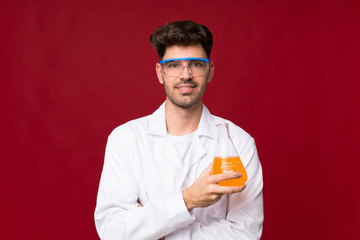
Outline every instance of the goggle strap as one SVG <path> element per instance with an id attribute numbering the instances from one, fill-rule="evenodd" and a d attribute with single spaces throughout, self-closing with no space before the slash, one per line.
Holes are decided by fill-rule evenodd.
<path id="1" fill-rule="evenodd" d="M 172 61 L 187 60 L 196 60 L 203 61 L 207 63 L 211 62 L 210 61 L 209 59 L 199 58 L 176 58 L 174 59 L 169 59 L 160 61 L 160 64 L 164 64 L 164 63 Z"/>

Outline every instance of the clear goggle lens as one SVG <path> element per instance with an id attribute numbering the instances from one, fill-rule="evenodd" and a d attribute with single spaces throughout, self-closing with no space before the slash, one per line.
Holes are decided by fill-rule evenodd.
<path id="1" fill-rule="evenodd" d="M 209 64 L 210 60 L 209 59 L 199 58 L 177 58 L 175 59 L 169 59 L 160 61 L 164 74 L 168 76 L 177 77 L 181 76 L 181 74 L 183 74 L 185 67 L 187 68 L 190 75 L 194 77 L 199 76 L 205 76 L 209 69 Z"/>

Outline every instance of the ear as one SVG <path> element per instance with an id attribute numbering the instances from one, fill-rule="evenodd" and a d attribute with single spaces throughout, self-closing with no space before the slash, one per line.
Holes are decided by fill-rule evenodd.
<path id="1" fill-rule="evenodd" d="M 214 63 L 212 60 L 210 63 L 209 69 L 209 73 L 207 81 L 207 83 L 211 82 L 212 79 L 214 74 Z"/>
<path id="2" fill-rule="evenodd" d="M 165 83 L 163 81 L 163 77 L 161 65 L 158 63 L 156 63 L 156 72 L 158 79 L 160 83 L 161 84 Z"/>

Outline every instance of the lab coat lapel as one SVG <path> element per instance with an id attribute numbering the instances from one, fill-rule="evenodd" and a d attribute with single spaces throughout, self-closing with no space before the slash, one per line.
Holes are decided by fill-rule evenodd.
<path id="1" fill-rule="evenodd" d="M 182 169 L 183 167 L 183 165 L 179 155 L 174 145 L 173 145 L 171 141 L 166 141 L 166 144 L 163 150 L 162 154 L 163 158 L 171 164 L 178 168 L 178 169 Z"/>
<path id="2" fill-rule="evenodd" d="M 202 113 L 197 132 L 197 134 L 194 138 L 192 143 L 189 148 L 189 155 L 190 159 L 189 164 L 189 169 L 203 157 L 207 152 L 201 140 L 201 138 L 205 138 L 203 137 L 209 138 L 215 141 L 216 137 L 215 124 L 215 120 L 206 107 L 203 104 L 203 108 Z M 186 160 L 183 162 L 187 162 Z"/>
<path id="3" fill-rule="evenodd" d="M 183 162 L 189 164 L 183 168 L 185 168 L 187 172 L 182 175 L 179 175 L 177 180 L 180 186 L 179 190 L 183 189 L 187 187 L 193 183 L 194 178 L 186 178 L 186 176 L 195 172 L 191 170 L 195 165 L 201 164 L 205 167 L 207 166 L 208 162 L 212 157 L 215 144 L 216 140 L 215 119 L 209 112 L 203 104 L 203 109 L 201 118 L 199 124 L 198 128 L 190 146 L 184 157 Z M 196 178 L 200 172 L 192 177 L 195 177 Z M 199 161 L 204 161 L 204 159 L 208 159 L 201 163 Z M 202 171 L 202 167 L 200 171 Z"/>
<path id="4" fill-rule="evenodd" d="M 158 146 L 160 147 L 162 153 L 162 157 L 168 162 L 176 167 L 180 169 L 183 167 L 182 162 L 177 151 L 176 150 L 174 145 L 169 141 L 168 141 L 166 124 L 165 115 L 165 101 L 150 117 L 149 121 L 148 130 L 148 134 L 161 137 L 161 139 L 159 139 L 160 143 Z"/>
<path id="5" fill-rule="evenodd" d="M 176 180 L 178 190 L 181 190 L 189 186 L 193 182 L 189 181 L 192 178 L 187 178 L 191 168 L 195 163 L 199 162 L 202 157 L 206 155 L 206 151 L 199 138 L 196 134 L 193 138 L 191 143 L 186 153 L 185 153 L 183 161 L 185 164 L 184 168 L 181 174 L 178 175 Z"/>
<path id="6" fill-rule="evenodd" d="M 197 162 L 206 154 L 206 151 L 202 143 L 201 143 L 198 135 L 194 136 L 194 137 L 185 157 L 186 158 L 191 158 L 189 159 L 184 159 L 184 162 L 188 162 L 189 164 L 189 169 Z"/>

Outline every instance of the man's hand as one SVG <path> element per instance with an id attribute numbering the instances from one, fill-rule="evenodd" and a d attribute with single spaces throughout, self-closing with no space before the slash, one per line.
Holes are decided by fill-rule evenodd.
<path id="1" fill-rule="evenodd" d="M 201 207 L 207 207 L 215 203 L 220 200 L 221 196 L 225 194 L 230 194 L 240 192 L 244 190 L 246 186 L 245 185 L 238 187 L 231 187 L 219 186 L 218 182 L 230 179 L 238 178 L 242 176 L 241 173 L 235 172 L 230 172 L 217 175 L 210 175 L 212 164 L 210 164 L 201 174 L 191 186 L 187 188 L 182 192 L 184 200 L 186 206 L 189 211 L 194 208 Z"/>

